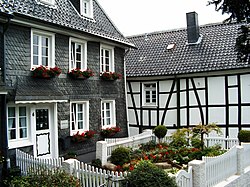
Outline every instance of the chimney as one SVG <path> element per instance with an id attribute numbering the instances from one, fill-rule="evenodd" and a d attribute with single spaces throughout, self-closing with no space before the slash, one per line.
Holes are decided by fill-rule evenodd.
<path id="1" fill-rule="evenodd" d="M 188 44 L 197 44 L 199 43 L 201 39 L 200 36 L 198 20 L 198 14 L 195 12 L 188 12 L 190 13 L 186 13 L 187 25 L 187 32 Z"/>

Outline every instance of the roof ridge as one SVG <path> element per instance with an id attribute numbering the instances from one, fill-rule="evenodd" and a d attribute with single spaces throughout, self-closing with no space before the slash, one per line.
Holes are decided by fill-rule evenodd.
<path id="1" fill-rule="evenodd" d="M 129 36 L 126 37 L 129 39 L 131 39 L 137 37 L 143 37 L 151 35 L 156 35 L 160 34 L 176 32 L 180 32 L 187 29 L 186 27 L 179 27 L 181 28 L 177 28 L 165 30 L 155 31 L 147 33 L 137 34 Z M 228 23 L 224 22 L 217 22 L 213 23 L 209 23 L 198 26 L 201 28 L 204 28 L 217 26 L 228 25 L 242 25 L 243 23 L 232 22 Z"/>

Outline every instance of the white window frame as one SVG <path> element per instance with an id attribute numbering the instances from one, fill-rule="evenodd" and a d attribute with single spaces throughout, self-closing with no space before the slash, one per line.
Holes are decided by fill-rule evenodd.
<path id="1" fill-rule="evenodd" d="M 71 52 L 72 48 L 71 43 L 73 42 L 81 45 L 82 46 L 81 49 L 81 68 L 79 69 L 83 70 L 87 69 L 87 41 L 83 40 L 82 40 L 75 38 L 70 37 L 69 42 L 69 70 L 75 69 L 76 67 L 76 61 L 74 65 L 72 65 L 72 54 Z M 76 53 L 75 50 L 74 53 Z"/>
<path id="2" fill-rule="evenodd" d="M 71 102 L 70 103 L 70 135 L 72 136 L 78 132 L 78 130 L 80 134 L 81 133 L 85 131 L 89 130 L 89 101 L 73 101 Z M 72 115 L 74 111 L 72 111 L 72 105 L 75 104 L 76 104 L 76 110 L 77 112 L 77 108 L 79 104 L 82 104 L 83 106 L 83 117 L 82 115 L 84 122 L 83 126 L 86 128 L 80 129 L 78 127 L 78 119 L 73 119 Z M 75 122 L 74 126 L 75 124 L 75 128 L 73 131 L 72 126 L 73 121 L 75 121 L 74 124 Z M 78 118 L 76 113 L 76 115 L 74 115 Z"/>
<path id="3" fill-rule="evenodd" d="M 157 89 L 157 83 L 155 82 L 146 82 L 148 83 L 143 83 L 143 105 L 146 106 L 157 106 L 158 97 L 156 96 L 158 96 Z M 147 102 L 146 99 L 146 91 L 150 91 L 150 102 Z M 152 92 L 155 91 L 156 97 L 155 99 L 157 100 L 154 102 L 152 100 L 153 97 L 151 96 L 153 95 Z M 155 89 L 151 88 L 146 88 L 146 85 L 153 85 L 151 84 L 155 84 Z"/>
<path id="4" fill-rule="evenodd" d="M 80 13 L 81 15 L 89 18 L 93 18 L 93 0 L 80 0 Z"/>
<path id="5" fill-rule="evenodd" d="M 116 125 L 116 115 L 115 100 L 102 100 L 101 103 L 101 121 L 102 129 L 108 128 L 111 127 L 115 127 Z M 106 105 L 107 103 L 110 104 L 110 124 L 107 124 L 107 122 L 106 117 L 107 119 L 106 112 L 107 110 Z M 103 109 L 103 105 L 105 106 L 104 111 Z"/>
<path id="6" fill-rule="evenodd" d="M 41 66 L 42 64 L 42 54 L 41 37 L 47 37 L 49 39 L 48 52 L 48 67 L 54 67 L 55 65 L 55 34 L 50 32 L 33 29 L 31 31 L 31 69 L 37 67 Z M 38 35 L 39 36 L 38 55 L 38 65 L 34 65 L 33 58 L 33 39 L 34 35 Z"/>
<path id="7" fill-rule="evenodd" d="M 108 45 L 102 44 L 100 46 L 100 71 L 101 73 L 106 72 L 114 72 L 115 67 L 114 62 L 114 47 Z M 106 61 L 104 56 L 102 56 L 102 50 L 108 51 L 110 52 L 109 59 L 109 71 L 107 71 L 106 65 Z"/>
<path id="8" fill-rule="evenodd" d="M 7 108 L 7 128 L 8 128 L 7 132 L 8 136 L 8 140 L 10 143 L 13 142 L 18 142 L 28 140 L 30 138 L 29 134 L 30 130 L 29 121 L 29 110 L 27 106 L 19 105 L 9 105 Z M 27 136 L 28 137 L 20 138 L 20 130 L 21 128 L 19 122 L 21 116 L 19 115 L 20 113 L 19 111 L 20 107 L 25 107 L 26 111 L 26 117 L 25 115 L 26 120 L 26 124 Z M 9 118 L 15 118 L 15 123 L 16 127 L 15 128 L 16 138 L 14 139 L 10 139 L 9 134 Z M 9 108 L 15 108 L 15 117 L 9 117 L 9 112 L 8 114 L 9 109 L 8 111 Z M 22 117 L 24 117 L 23 115 Z"/>
<path id="9" fill-rule="evenodd" d="M 46 4 L 51 5 L 55 5 L 55 0 L 40 0 L 40 2 Z"/>

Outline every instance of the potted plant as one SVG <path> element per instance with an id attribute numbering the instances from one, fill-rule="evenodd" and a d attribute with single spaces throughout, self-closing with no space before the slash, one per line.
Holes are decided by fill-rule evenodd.
<path id="1" fill-rule="evenodd" d="M 100 135 L 105 138 L 114 136 L 115 134 L 121 131 L 121 128 L 119 127 L 110 127 L 102 129 L 101 128 Z"/>
<path id="2" fill-rule="evenodd" d="M 41 66 L 34 68 L 33 67 L 31 72 L 32 74 L 33 79 L 34 78 L 44 78 L 46 79 L 53 78 L 60 75 L 62 71 L 61 70 L 61 69 L 57 67 L 51 68 L 50 68 L 46 66 L 42 66 L 41 64 Z"/>
<path id="3" fill-rule="evenodd" d="M 88 68 L 86 70 L 82 70 L 77 68 L 76 69 L 72 69 L 69 73 L 68 71 L 69 78 L 70 77 L 74 79 L 88 79 L 90 77 L 94 76 L 94 74 L 92 70 Z"/>
<path id="4" fill-rule="evenodd" d="M 101 73 L 100 74 L 100 75 L 103 80 L 113 81 L 114 80 L 121 79 L 122 77 L 123 76 L 119 73 L 113 72 L 103 72 Z"/>
<path id="5" fill-rule="evenodd" d="M 85 140 L 93 138 L 96 133 L 96 132 L 92 130 L 87 130 L 89 131 L 85 131 L 81 133 L 79 131 L 75 134 L 73 135 L 71 139 L 72 139 L 73 142 L 79 143 L 85 141 Z"/>

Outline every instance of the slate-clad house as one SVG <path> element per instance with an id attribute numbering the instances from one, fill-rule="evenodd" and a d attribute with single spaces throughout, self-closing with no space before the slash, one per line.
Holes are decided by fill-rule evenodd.
<path id="1" fill-rule="evenodd" d="M 73 151 L 80 155 L 86 152 L 95 150 L 95 141 L 99 138 L 98 136 L 89 141 L 77 144 L 71 142 L 71 136 L 78 132 L 82 133 L 87 130 L 93 130 L 98 132 L 103 128 L 117 126 L 122 129 L 117 136 L 123 137 L 128 135 L 125 92 L 124 60 L 125 50 L 133 46 L 117 29 L 109 19 L 96 0 L 0 0 L 1 48 L 1 82 L 0 86 L 1 102 L 1 140 L 2 150 L 7 151 L 7 146 L 12 154 L 17 147 L 38 157 L 57 157 Z M 32 71 L 41 66 L 51 68 L 57 67 L 61 69 L 62 73 L 54 78 L 37 78 L 32 76 Z M 69 77 L 68 72 L 74 69 L 93 70 L 94 76 L 87 79 L 76 79 Z M 113 81 L 106 81 L 101 78 L 102 72 L 116 72 L 121 74 L 123 78 Z M 7 143 L 6 140 L 5 131 L 7 131 Z"/>
<path id="2" fill-rule="evenodd" d="M 138 49 L 133 49 L 126 55 L 128 107 L 129 126 L 140 133 L 143 129 L 151 129 L 160 124 L 166 125 L 168 129 L 173 129 L 185 127 L 190 127 L 202 123 L 202 124 L 215 123 L 223 129 L 224 136 L 237 137 L 238 130 L 243 129 L 250 128 L 250 66 L 249 62 L 238 61 L 235 46 L 240 24 L 225 24 L 221 23 L 198 26 L 198 17 L 195 12 L 187 13 L 187 29 L 180 29 L 151 33 L 128 37 L 135 45 Z"/>

